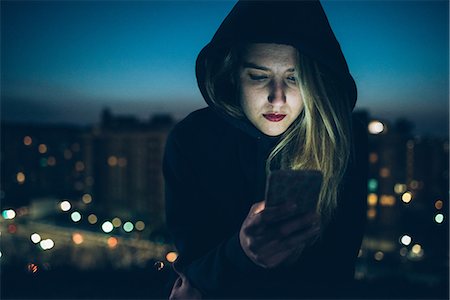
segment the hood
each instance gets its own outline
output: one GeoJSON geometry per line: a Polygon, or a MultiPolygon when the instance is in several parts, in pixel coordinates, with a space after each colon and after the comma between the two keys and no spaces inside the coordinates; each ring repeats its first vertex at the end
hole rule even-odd
{"type": "Polygon", "coordinates": [[[201,50],[196,62],[196,73],[198,86],[207,104],[220,115],[235,126],[256,137],[267,136],[262,133],[247,120],[239,120],[226,114],[215,106],[210,99],[205,86],[206,60],[222,59],[227,51],[235,45],[245,43],[274,43],[290,45],[294,47],[300,52],[328,68],[338,78],[348,91],[351,107],[355,106],[357,95],[356,85],[350,73],[339,44],[330,26],[324,11],[319,1],[238,1],[219,27],[211,41],[201,50]]]}

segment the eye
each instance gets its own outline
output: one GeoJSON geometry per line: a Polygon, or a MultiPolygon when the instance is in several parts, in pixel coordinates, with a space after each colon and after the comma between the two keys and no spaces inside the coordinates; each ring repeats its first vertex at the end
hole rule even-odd
{"type": "Polygon", "coordinates": [[[261,75],[249,74],[250,79],[256,81],[262,81],[267,79],[269,77],[265,75],[261,75]]]}
{"type": "Polygon", "coordinates": [[[297,81],[296,77],[294,76],[290,76],[286,78],[288,79],[287,80],[292,83],[296,83],[297,81]]]}

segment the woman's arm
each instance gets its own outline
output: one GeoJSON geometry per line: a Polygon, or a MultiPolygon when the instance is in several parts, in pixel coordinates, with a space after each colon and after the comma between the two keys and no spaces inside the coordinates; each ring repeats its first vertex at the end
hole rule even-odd
{"type": "Polygon", "coordinates": [[[196,171],[190,160],[184,154],[176,136],[176,131],[172,131],[167,140],[163,162],[163,171],[165,179],[166,215],[167,225],[172,235],[173,240],[179,254],[178,269],[183,272],[195,288],[199,289],[204,295],[224,294],[228,290],[249,281],[253,276],[264,270],[251,262],[242,249],[240,245],[238,233],[218,239],[215,235],[221,235],[214,229],[215,213],[213,199],[207,204],[198,193],[200,183],[196,171]]]}

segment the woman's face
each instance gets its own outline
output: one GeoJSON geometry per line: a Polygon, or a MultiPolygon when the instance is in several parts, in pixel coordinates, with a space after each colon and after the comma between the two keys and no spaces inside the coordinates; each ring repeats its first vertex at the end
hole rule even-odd
{"type": "Polygon", "coordinates": [[[248,119],[263,133],[270,136],[277,136],[283,133],[296,119],[300,114],[303,109],[303,102],[296,76],[297,60],[297,50],[291,46],[279,44],[267,44],[259,43],[257,44],[250,44],[244,51],[238,75],[240,103],[243,110],[248,119]]]}

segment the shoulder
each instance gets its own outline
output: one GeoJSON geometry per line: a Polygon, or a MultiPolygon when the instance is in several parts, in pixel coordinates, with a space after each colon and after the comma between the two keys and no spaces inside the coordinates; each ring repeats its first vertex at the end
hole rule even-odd
{"type": "Polygon", "coordinates": [[[212,147],[216,147],[220,144],[229,142],[229,137],[233,137],[233,127],[229,124],[209,107],[206,107],[192,112],[176,124],[172,130],[171,130],[167,139],[166,148],[177,148],[179,152],[189,153],[195,156],[198,154],[210,151],[212,147]]]}

